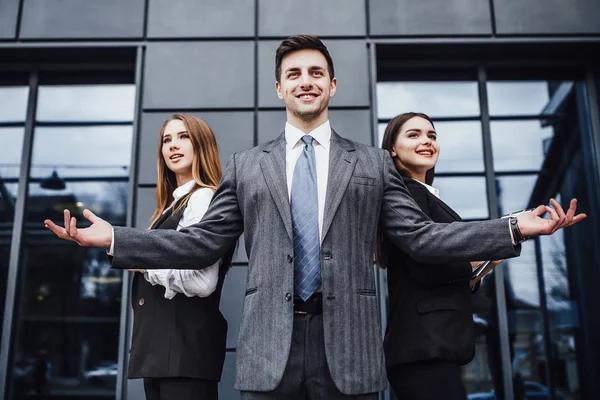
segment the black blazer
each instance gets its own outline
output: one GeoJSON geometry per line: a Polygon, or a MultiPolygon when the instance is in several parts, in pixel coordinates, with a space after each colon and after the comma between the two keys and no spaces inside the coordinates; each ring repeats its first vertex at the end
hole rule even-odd
{"type": "MultiPolygon", "coordinates": [[[[474,340],[472,316],[471,295],[469,284],[472,267],[469,262],[463,262],[444,264],[425,264],[414,261],[399,249],[391,245],[387,274],[389,298],[389,315],[384,342],[384,348],[387,366],[434,359],[454,360],[460,364],[467,364],[474,357],[474,340]]],[[[446,222],[461,221],[460,217],[447,205],[431,193],[421,183],[409,178],[405,178],[406,185],[419,206],[434,222],[446,222]]]]}
{"type": "MultiPolygon", "coordinates": [[[[160,285],[151,285],[139,272],[134,275],[131,300],[134,312],[134,322],[128,374],[130,378],[185,377],[219,381],[224,363],[226,347],[227,323],[219,309],[220,298],[225,274],[231,262],[232,250],[223,259],[219,273],[218,283],[215,291],[209,297],[190,297],[180,294],[169,300],[164,298],[165,288],[160,285]]],[[[184,210],[173,215],[168,211],[156,221],[151,229],[176,229],[184,210]]]]}

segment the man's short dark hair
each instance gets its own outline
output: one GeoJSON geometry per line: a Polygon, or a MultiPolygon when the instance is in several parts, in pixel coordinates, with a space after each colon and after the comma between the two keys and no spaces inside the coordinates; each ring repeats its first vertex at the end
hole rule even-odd
{"type": "Polygon", "coordinates": [[[276,81],[280,82],[281,72],[281,66],[283,58],[288,54],[299,50],[310,49],[316,50],[322,53],[326,60],[328,65],[328,71],[331,79],[334,79],[334,67],[332,59],[327,48],[319,38],[313,35],[303,34],[302,34],[289,37],[283,41],[282,41],[276,52],[275,61],[275,69],[276,81]]]}

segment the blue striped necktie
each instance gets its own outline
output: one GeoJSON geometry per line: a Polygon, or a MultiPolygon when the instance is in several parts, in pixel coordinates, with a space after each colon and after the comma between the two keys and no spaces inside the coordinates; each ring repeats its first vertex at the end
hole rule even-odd
{"type": "Polygon", "coordinates": [[[308,134],[301,138],[305,146],[295,166],[292,180],[291,201],[291,210],[295,266],[294,275],[295,291],[304,301],[309,298],[320,285],[321,281],[320,260],[320,243],[318,217],[318,199],[315,155],[312,143],[314,138],[308,134]]]}

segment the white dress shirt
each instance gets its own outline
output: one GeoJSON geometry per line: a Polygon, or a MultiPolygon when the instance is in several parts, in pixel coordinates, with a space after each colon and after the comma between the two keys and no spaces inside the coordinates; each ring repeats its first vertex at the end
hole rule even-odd
{"type": "Polygon", "coordinates": [[[285,129],[286,151],[286,171],[288,191],[288,195],[291,200],[292,180],[296,163],[302,153],[304,144],[300,139],[305,135],[309,135],[313,137],[313,145],[315,154],[317,181],[318,203],[318,219],[320,239],[323,239],[322,234],[324,214],[328,177],[330,141],[331,137],[331,128],[328,120],[309,133],[305,133],[299,129],[286,122],[285,129]]]}
{"type": "Polygon", "coordinates": [[[440,197],[440,193],[438,189],[432,186],[420,181],[415,179],[415,181],[416,181],[426,187],[428,191],[438,198],[438,199],[442,199],[440,197]]]}
{"type": "MultiPolygon", "coordinates": [[[[173,269],[147,270],[144,274],[144,278],[153,285],[160,285],[165,287],[165,298],[172,299],[177,293],[181,293],[189,297],[197,296],[202,297],[206,297],[213,293],[217,285],[221,260],[211,266],[200,270],[179,270],[173,269]]],[[[201,188],[194,192],[190,198],[181,218],[178,225],[177,230],[199,222],[207,210],[211,199],[213,195],[213,191],[208,188],[201,188]]],[[[178,187],[173,193],[174,201],[165,211],[169,210],[174,204],[178,200],[187,194],[193,187],[195,182],[192,180],[178,187]]]]}

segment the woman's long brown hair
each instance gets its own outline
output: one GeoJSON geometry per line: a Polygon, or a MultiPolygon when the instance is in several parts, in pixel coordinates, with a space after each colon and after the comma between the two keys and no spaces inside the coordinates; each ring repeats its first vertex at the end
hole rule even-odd
{"type": "MultiPolygon", "coordinates": [[[[429,121],[434,126],[433,122],[429,116],[423,113],[409,112],[398,115],[391,120],[386,127],[382,141],[382,148],[386,150],[391,154],[393,150],[394,144],[404,124],[414,117],[420,117],[429,121]]],[[[389,264],[389,256],[392,245],[390,240],[379,226],[377,234],[376,249],[375,259],[377,264],[383,268],[387,268],[389,264]]],[[[435,169],[433,168],[426,172],[425,183],[431,185],[434,177],[435,169]]],[[[404,168],[395,163],[396,168],[402,176],[412,178],[410,172],[404,168]]]]}
{"type": "Polygon", "coordinates": [[[162,154],[163,138],[164,132],[168,123],[174,120],[182,121],[190,137],[194,151],[192,166],[192,175],[195,182],[194,187],[177,203],[174,214],[186,207],[191,195],[200,188],[209,188],[216,190],[222,175],[222,171],[218,149],[215,137],[209,125],[202,120],[193,116],[182,114],[173,114],[162,126],[159,133],[157,162],[158,176],[156,191],[156,209],[151,218],[149,227],[151,227],[173,201],[173,191],[178,187],[175,173],[168,168],[162,154]]]}

